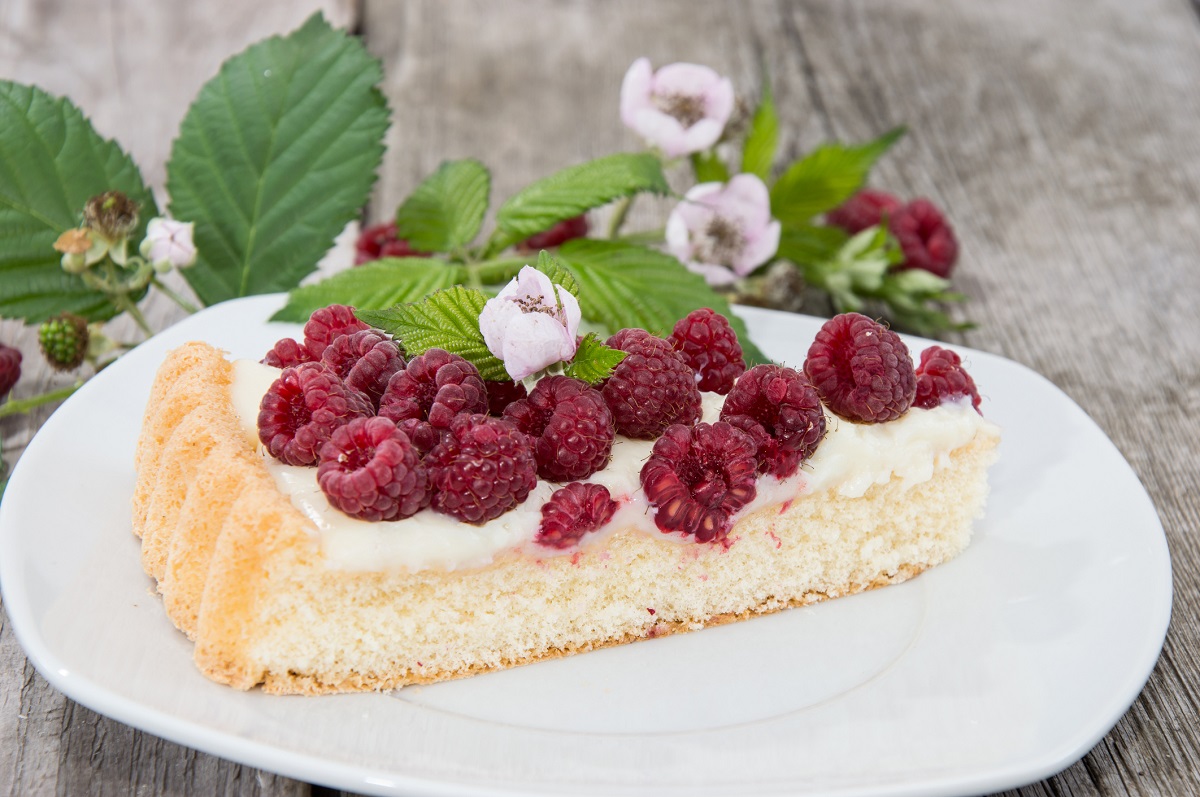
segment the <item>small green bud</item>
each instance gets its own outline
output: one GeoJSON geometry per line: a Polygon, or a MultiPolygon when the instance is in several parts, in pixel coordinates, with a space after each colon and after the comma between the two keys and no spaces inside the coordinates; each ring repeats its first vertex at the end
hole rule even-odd
{"type": "Polygon", "coordinates": [[[63,313],[54,318],[47,320],[40,325],[38,332],[39,345],[44,357],[55,370],[65,371],[74,370],[84,361],[88,350],[89,332],[87,321],[80,316],[70,313],[63,313]]]}

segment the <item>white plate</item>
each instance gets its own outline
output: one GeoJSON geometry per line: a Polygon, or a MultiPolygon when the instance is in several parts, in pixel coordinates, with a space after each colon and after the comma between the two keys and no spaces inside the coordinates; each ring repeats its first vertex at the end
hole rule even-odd
{"type": "MultiPolygon", "coordinates": [[[[259,358],[276,339],[297,333],[297,327],[264,323],[282,299],[271,295],[231,302],[205,310],[155,337],[94,378],[51,417],[20,459],[0,509],[0,583],[15,632],[37,669],[61,692],[95,710],[159,736],[236,761],[327,785],[377,794],[490,795],[521,793],[696,795],[720,794],[946,795],[994,791],[1043,778],[1073,763],[1101,739],[1137,696],[1156,661],[1168,624],[1171,601],[1170,561],[1158,515],[1131,469],[1096,425],[1055,386],[1021,366],[981,352],[963,352],[985,397],[984,413],[1004,428],[1001,458],[992,471],[993,494],[972,546],[961,557],[903,585],[717,628],[397,693],[302,698],[243,693],[206,681],[191,664],[192,645],[172,627],[139,563],[138,543],[129,531],[135,440],[153,375],[167,350],[189,339],[204,339],[241,356],[259,358]]],[[[768,354],[800,365],[819,320],[746,309],[751,329],[768,354]]]]}

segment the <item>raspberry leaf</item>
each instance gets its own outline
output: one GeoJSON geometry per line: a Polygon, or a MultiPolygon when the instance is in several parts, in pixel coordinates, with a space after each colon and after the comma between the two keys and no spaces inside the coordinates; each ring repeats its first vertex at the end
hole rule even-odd
{"type": "Polygon", "coordinates": [[[361,320],[402,340],[406,351],[411,355],[422,354],[432,348],[439,348],[462,357],[475,365],[484,380],[510,380],[503,362],[490,353],[480,330],[479,317],[489,297],[481,291],[460,286],[455,286],[437,291],[421,301],[407,303],[380,310],[360,310],[355,313],[361,320]]]}
{"type": "Polygon", "coordinates": [[[613,369],[627,356],[624,351],[611,348],[601,343],[596,333],[589,333],[580,343],[574,358],[564,368],[565,375],[594,385],[611,376],[613,369]]]}
{"type": "Polygon", "coordinates": [[[562,265],[560,261],[543,249],[539,254],[538,261],[536,266],[537,270],[548,276],[553,283],[561,286],[578,299],[580,292],[580,287],[574,275],[562,265]]]}
{"type": "Polygon", "coordinates": [[[312,270],[348,221],[356,218],[368,195],[381,157],[388,113],[384,97],[376,86],[382,75],[379,61],[367,53],[360,40],[330,27],[319,13],[290,35],[266,39],[225,62],[217,76],[203,87],[184,119],[167,167],[172,216],[195,222],[195,239],[200,259],[183,274],[203,303],[210,304],[236,297],[292,288],[312,270]]]}
{"type": "Polygon", "coordinates": [[[494,253],[551,227],[560,221],[576,216],[620,198],[646,191],[662,195],[670,192],[658,157],[648,153],[619,153],[566,168],[528,186],[504,202],[497,212],[497,229],[489,242],[488,253],[494,253]]]}
{"type": "Polygon", "coordinates": [[[581,287],[580,304],[584,318],[605,326],[611,331],[626,327],[641,327],[660,335],[669,334],[676,322],[698,307],[708,307],[727,317],[737,334],[747,360],[751,365],[771,361],[750,341],[744,322],[733,313],[727,300],[711,288],[702,277],[687,270],[676,258],[656,250],[623,242],[591,239],[578,239],[563,244],[558,255],[576,277],[581,287]]]}
{"type": "Polygon", "coordinates": [[[772,91],[769,81],[764,79],[761,98],[753,116],[747,138],[743,148],[741,172],[758,175],[764,182],[769,181],[772,166],[776,152],[778,140],[778,120],[774,104],[772,91]]]}
{"type": "Polygon", "coordinates": [[[858,146],[850,146],[836,143],[823,145],[789,167],[771,189],[771,214],[785,224],[805,224],[815,216],[835,208],[856,192],[864,183],[872,166],[905,132],[905,128],[898,127],[877,139],[858,146]]]}
{"type": "Polygon", "coordinates": [[[712,150],[701,153],[694,153],[690,157],[697,183],[720,182],[727,182],[730,178],[728,168],[712,150]]]}
{"type": "Polygon", "coordinates": [[[398,209],[396,217],[397,236],[406,239],[415,250],[427,252],[453,252],[471,243],[478,233],[488,206],[491,182],[490,171],[481,163],[473,158],[455,161],[444,161],[434,173],[417,187],[398,209]]]}
{"type": "Polygon", "coordinates": [[[295,288],[289,294],[287,304],[272,317],[271,321],[289,321],[301,323],[307,320],[314,310],[333,304],[344,304],[363,310],[380,310],[400,303],[416,301],[427,294],[465,281],[465,271],[461,266],[448,264],[440,260],[423,258],[383,258],[338,273],[320,282],[295,288]]]}
{"type": "Polygon", "coordinates": [[[72,312],[94,321],[107,319],[120,312],[103,293],[88,288],[79,276],[68,274],[61,269],[61,256],[52,246],[63,232],[79,226],[84,205],[90,198],[110,190],[119,190],[140,205],[138,228],[131,234],[135,242],[142,238],[147,221],[159,211],[134,162],[115,142],[101,137],[78,108],[67,99],[54,97],[38,88],[0,80],[0,239],[5,243],[0,252],[0,317],[19,318],[34,324],[63,312],[72,312]]]}
{"type": "Polygon", "coordinates": [[[824,262],[834,258],[850,238],[842,229],[836,227],[805,224],[783,225],[777,256],[797,264],[812,264],[824,262]]]}

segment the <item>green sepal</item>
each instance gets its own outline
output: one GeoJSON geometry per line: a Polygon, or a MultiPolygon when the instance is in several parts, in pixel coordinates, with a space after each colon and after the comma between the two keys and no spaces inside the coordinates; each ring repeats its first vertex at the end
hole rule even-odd
{"type": "Polygon", "coordinates": [[[611,376],[613,369],[626,357],[626,352],[611,348],[600,342],[596,333],[589,333],[581,341],[574,357],[564,368],[565,375],[594,385],[611,376]]]}

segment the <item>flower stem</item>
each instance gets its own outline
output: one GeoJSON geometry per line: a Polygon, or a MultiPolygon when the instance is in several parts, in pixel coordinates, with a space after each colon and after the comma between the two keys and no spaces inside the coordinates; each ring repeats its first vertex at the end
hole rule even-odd
{"type": "Polygon", "coordinates": [[[610,240],[616,238],[625,221],[631,207],[637,194],[625,197],[617,203],[609,223],[607,236],[610,240]]]}
{"type": "Polygon", "coordinates": [[[0,406],[0,417],[16,414],[23,414],[41,405],[65,399],[71,395],[83,385],[84,380],[80,379],[71,385],[57,390],[17,400],[10,400],[0,406]]]}
{"type": "Polygon", "coordinates": [[[642,245],[647,245],[662,244],[665,239],[665,228],[657,228],[657,229],[633,232],[620,236],[619,240],[626,243],[642,245]]]}
{"type": "Polygon", "coordinates": [[[128,313],[139,327],[148,337],[152,337],[154,333],[140,310],[132,300],[126,294],[120,293],[113,296],[114,304],[122,310],[128,313]]]}
{"type": "Polygon", "coordinates": [[[151,282],[155,287],[189,314],[193,314],[198,312],[198,308],[177,293],[162,282],[156,276],[151,278],[151,282]]]}

